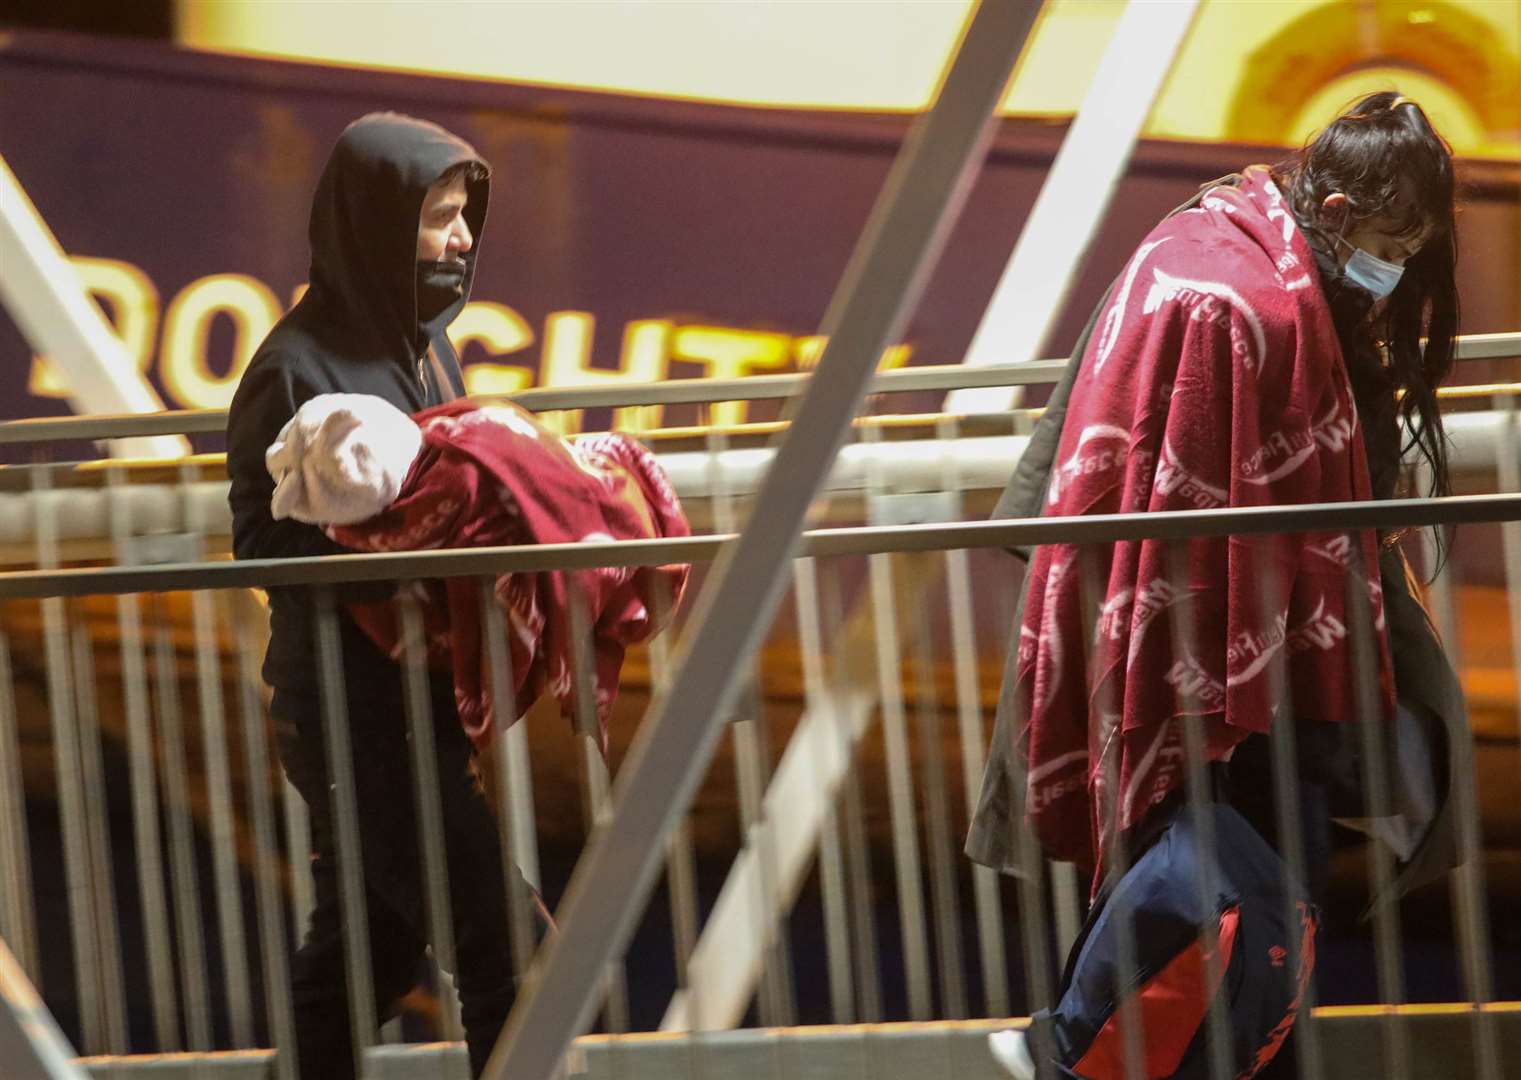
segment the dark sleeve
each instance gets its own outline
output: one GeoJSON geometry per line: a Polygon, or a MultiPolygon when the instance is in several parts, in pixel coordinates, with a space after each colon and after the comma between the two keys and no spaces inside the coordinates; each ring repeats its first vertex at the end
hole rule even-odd
{"type": "Polygon", "coordinates": [[[324,555],[347,552],[317,526],[290,520],[273,520],[269,506],[275,484],[265,465],[265,451],[304,401],[316,394],[297,380],[278,357],[264,356],[251,366],[241,382],[230,410],[227,431],[227,469],[230,481],[229,502],[232,513],[234,553],[239,560],[324,555]]]}

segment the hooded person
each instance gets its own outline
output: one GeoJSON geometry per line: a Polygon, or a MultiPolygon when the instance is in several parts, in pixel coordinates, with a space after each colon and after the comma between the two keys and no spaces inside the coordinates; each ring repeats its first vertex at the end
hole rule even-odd
{"type": "MultiPolygon", "coordinates": [[[[457,355],[444,332],[468,299],[489,192],[489,168],[470,145],[436,125],[393,113],[376,113],[353,122],[339,137],[319,181],[310,216],[310,288],[261,344],[243,377],[230,409],[227,436],[234,551],[241,560],[326,555],[347,552],[315,525],[271,516],[274,482],[265,464],[265,453],[304,402],[322,394],[373,394],[409,415],[464,394],[457,355]]],[[[334,587],[344,690],[351,730],[372,973],[378,1018],[385,1019],[417,981],[427,938],[401,672],[351,621],[342,602],[384,599],[396,591],[394,584],[347,586],[334,587]]],[[[300,1075],[342,1080],[356,1075],[324,744],[314,594],[307,588],[270,589],[271,636],[263,667],[282,765],[311,810],[316,906],[291,972],[300,1075]]],[[[455,972],[472,1071],[482,1071],[514,997],[506,896],[497,824],[456,713],[452,682],[446,671],[429,677],[457,964],[455,972]]]]}

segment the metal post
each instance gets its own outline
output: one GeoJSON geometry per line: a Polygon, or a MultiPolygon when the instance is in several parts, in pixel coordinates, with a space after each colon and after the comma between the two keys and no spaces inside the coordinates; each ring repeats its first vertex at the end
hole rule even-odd
{"type": "Polygon", "coordinates": [[[95,795],[85,801],[85,827],[89,852],[89,873],[93,899],[98,970],[95,974],[104,1013],[108,1052],[119,1054],[128,1051],[125,981],[115,898],[115,883],[108,816],[108,799],[102,755],[92,643],[87,627],[76,625],[72,629],[73,663],[79,760],[85,792],[95,795]]]}
{"type": "MultiPolygon", "coordinates": [[[[1198,850],[1196,890],[1203,918],[1199,933],[1205,988],[1222,987],[1224,976],[1220,951],[1219,923],[1207,921],[1220,905],[1215,820],[1209,808],[1213,800],[1205,754],[1207,743],[1202,720],[1208,708],[1185,679],[1175,681],[1174,691],[1184,750],[1186,806],[1198,850]]],[[[1204,1025],[1206,1061],[1211,1080],[1231,1080],[1236,1071],[1232,1066],[1233,1036],[1224,993],[1210,993],[1204,1025]]],[[[1183,657],[1200,656],[1193,604],[1171,604],[1168,615],[1176,655],[1183,657]]],[[[1166,552],[1168,574],[1177,595],[1192,596],[1186,544],[1171,543],[1166,552]]],[[[1276,537],[1246,539],[1245,543],[1275,543],[1276,537]]]]}
{"type": "MultiPolygon", "coordinates": [[[[1308,881],[1297,744],[1296,714],[1285,662],[1270,663],[1263,676],[1269,680],[1268,699],[1282,704],[1269,730],[1276,826],[1280,851],[1288,881],[1304,887],[1308,881]]],[[[1296,1063],[1303,1080],[1323,1080],[1323,1060],[1318,1035],[1312,1014],[1315,998],[1314,979],[1306,979],[1293,1029],[1296,1063]]],[[[1285,609],[1285,584],[1272,574],[1261,574],[1257,581],[1259,610],[1273,612],[1285,609]]],[[[1285,927],[1303,927],[1310,914],[1295,897],[1293,887],[1285,889],[1285,927]]],[[[1310,963],[1310,958],[1301,956],[1300,964],[1310,963]]]]}
{"type": "Polygon", "coordinates": [[[219,936],[233,1047],[251,1047],[253,1039],[252,999],[241,889],[238,870],[236,825],[221,682],[221,660],[217,647],[213,595],[202,589],[191,594],[200,717],[210,823],[211,851],[216,892],[219,936]]]}
{"type": "MultiPolygon", "coordinates": [[[[877,1023],[884,1018],[870,841],[867,830],[864,793],[858,757],[852,750],[850,733],[842,722],[832,724],[844,770],[837,804],[841,810],[842,839],[845,875],[845,895],[849,910],[856,1002],[855,1023],[877,1023]]],[[[840,710],[854,693],[871,693],[865,701],[874,712],[877,703],[871,667],[875,632],[868,605],[859,605],[850,620],[846,621],[839,563],[825,564],[820,590],[823,639],[842,643],[830,653],[826,667],[826,702],[840,710]]]]}
{"type": "Polygon", "coordinates": [[[377,1027],[366,897],[347,699],[338,626],[332,590],[325,586],[316,591],[315,621],[331,819],[333,823],[333,854],[337,864],[354,1062],[356,1069],[362,1069],[368,1048],[373,1044],[377,1027]]]}
{"type": "Polygon", "coordinates": [[[991,2],[980,5],[968,25],[933,110],[908,138],[822,327],[830,343],[762,490],[749,528],[721,557],[694,611],[672,688],[653,702],[620,774],[614,815],[593,839],[567,890],[561,935],[546,946],[545,962],[516,1008],[484,1074],[491,1080],[543,1080],[550,1075],[573,1034],[589,1017],[600,972],[628,939],[664,851],[665,843],[710,759],[740,670],[752,658],[781,594],[784,574],[811,501],[836,452],[882,350],[899,332],[966,196],[991,130],[992,114],[1040,8],[1035,3],[991,2]]]}
{"type": "Polygon", "coordinates": [[[509,899],[509,929],[515,973],[521,980],[533,958],[535,947],[533,902],[527,887],[539,887],[532,779],[528,759],[528,746],[523,722],[515,722],[517,706],[505,614],[495,599],[493,579],[483,579],[480,585],[481,623],[487,650],[493,714],[492,735],[502,852],[502,868],[509,899]]]}
{"type": "MultiPolygon", "coordinates": [[[[838,814],[838,784],[831,789],[819,782],[823,777],[814,775],[819,790],[827,792],[823,802],[819,832],[820,881],[833,1022],[840,1024],[853,1022],[855,1009],[851,975],[849,920],[838,814]]],[[[824,668],[822,637],[815,560],[804,558],[795,561],[793,591],[805,688],[805,716],[818,710],[832,710],[824,668]]],[[[837,748],[845,739],[836,731],[833,742],[837,748]]]]}
{"type": "Polygon", "coordinates": [[[187,1044],[190,1050],[209,1051],[212,1047],[209,994],[204,937],[199,898],[194,829],[190,799],[175,653],[168,627],[160,627],[155,644],[155,672],[158,685],[158,711],[162,744],[164,781],[169,834],[171,880],[187,1036],[187,1044]]]}
{"type": "MultiPolygon", "coordinates": [[[[763,802],[770,771],[763,707],[758,691],[759,677],[755,663],[747,666],[738,696],[739,703],[730,724],[739,801],[742,847],[755,855],[752,886],[755,895],[749,907],[753,924],[745,932],[762,945],[761,987],[756,999],[762,1027],[775,1027],[792,1023],[795,1011],[788,940],[779,887],[774,829],[763,802]]],[[[738,531],[733,497],[720,463],[729,443],[722,431],[710,430],[705,440],[708,454],[710,498],[715,529],[725,534],[738,531]]]]}
{"type": "MultiPolygon", "coordinates": [[[[935,925],[942,1018],[957,1020],[968,1017],[961,937],[960,902],[957,878],[957,848],[951,836],[952,825],[943,754],[941,721],[929,613],[922,608],[913,631],[913,664],[918,700],[919,757],[925,779],[925,828],[928,838],[931,892],[935,925]]],[[[907,572],[918,578],[927,575],[929,556],[912,555],[905,558],[907,572]]]]}
{"type": "Polygon", "coordinates": [[[456,961],[436,738],[422,617],[412,591],[403,589],[398,600],[403,647],[402,670],[405,689],[405,708],[411,757],[413,795],[417,821],[416,842],[421,853],[428,930],[441,1008],[444,1040],[454,1042],[464,1038],[457,994],[450,981],[459,968],[456,961]]]}
{"type": "Polygon", "coordinates": [[[296,1043],[281,882],[275,813],[269,785],[272,777],[268,759],[268,732],[259,691],[260,680],[257,653],[244,624],[230,620],[237,655],[251,823],[254,835],[258,922],[263,963],[263,983],[270,1039],[277,1050],[273,1066],[278,1080],[297,1080],[296,1043]]]}
{"type": "MultiPolygon", "coordinates": [[[[83,771],[71,673],[67,608],[62,599],[50,598],[41,601],[48,689],[48,703],[53,735],[60,822],[63,835],[65,867],[76,986],[80,1009],[82,1042],[88,1053],[106,1049],[108,1035],[98,979],[100,968],[94,911],[83,771]]],[[[32,471],[36,516],[37,563],[41,569],[56,569],[58,558],[55,510],[48,469],[38,468],[32,471]]]]}
{"type": "MultiPolygon", "coordinates": [[[[1099,761],[1101,785],[1098,789],[1096,812],[1109,835],[1103,870],[1109,891],[1106,901],[1115,927],[1117,986],[1126,987],[1138,986],[1137,931],[1133,898],[1118,887],[1131,866],[1122,831],[1124,794],[1120,782],[1119,734],[1102,731],[1089,737],[1105,749],[1099,761]]],[[[1093,546],[1077,548],[1072,557],[1078,564],[1082,637],[1087,653],[1086,669],[1089,674],[1090,724],[1120,725],[1123,705],[1115,697],[1115,684],[1097,671],[1091,655],[1096,636],[1097,615],[1104,603],[1108,567],[1093,546]]],[[[1116,1010],[1122,1036],[1124,1080],[1146,1080],[1144,1019],[1138,993],[1124,995],[1116,1010]]]]}
{"type": "MultiPolygon", "coordinates": [[[[949,549],[944,553],[963,783],[968,819],[975,817],[978,791],[985,765],[985,754],[969,555],[965,549],[949,549]]],[[[1004,949],[1004,929],[996,871],[976,864],[972,869],[974,899],[977,918],[985,1015],[1004,1016],[1010,1012],[1007,967],[1004,949]]],[[[961,475],[953,445],[959,436],[959,422],[948,416],[937,423],[937,438],[945,449],[941,486],[953,496],[953,516],[959,520],[963,514],[961,475]]]]}
{"type": "Polygon", "coordinates": [[[0,936],[14,948],[22,970],[36,982],[39,968],[23,767],[8,636],[0,629],[0,936]]]}
{"type": "MultiPolygon", "coordinates": [[[[1347,577],[1346,618],[1352,679],[1361,737],[1362,776],[1367,817],[1377,819],[1389,817],[1391,804],[1386,752],[1389,733],[1384,730],[1377,669],[1379,629],[1375,625],[1369,596],[1363,579],[1366,569],[1361,557],[1361,535],[1355,532],[1346,534],[1352,554],[1347,577]]],[[[1375,961],[1380,1001],[1384,1006],[1404,1005],[1404,968],[1399,936],[1397,900],[1392,894],[1393,856],[1381,841],[1372,839],[1366,844],[1370,868],[1375,961]]],[[[1382,1028],[1385,1075],[1402,1080],[1410,1077],[1409,1033],[1396,1008],[1384,1012],[1382,1028]]]]}
{"type": "MultiPolygon", "coordinates": [[[[929,1020],[933,1006],[914,783],[907,739],[899,629],[894,591],[894,554],[873,554],[868,557],[869,598],[876,643],[876,673],[887,766],[888,791],[900,929],[909,1018],[920,1021],[929,1020]]],[[[867,492],[880,496],[883,487],[877,468],[867,468],[867,492]]],[[[877,443],[881,435],[877,426],[864,428],[864,442],[877,443]]]]}
{"type": "MultiPolygon", "coordinates": [[[[602,723],[598,713],[592,633],[586,598],[573,572],[565,575],[571,643],[571,674],[574,686],[576,739],[581,751],[580,764],[584,815],[588,834],[593,836],[612,814],[611,782],[608,764],[603,754],[602,723]]],[[[604,1018],[610,1034],[622,1034],[629,1029],[629,1007],[627,985],[622,961],[620,957],[609,962],[603,977],[604,1018]]]]}
{"type": "MultiPolygon", "coordinates": [[[[157,1049],[161,1052],[175,1051],[181,1046],[176,1020],[177,1006],[167,899],[164,886],[164,862],[140,602],[136,595],[122,594],[116,600],[129,761],[135,855],[157,1049]]],[[[129,502],[122,489],[125,479],[119,466],[108,470],[111,533],[118,561],[128,561],[131,530],[129,502]]]]}

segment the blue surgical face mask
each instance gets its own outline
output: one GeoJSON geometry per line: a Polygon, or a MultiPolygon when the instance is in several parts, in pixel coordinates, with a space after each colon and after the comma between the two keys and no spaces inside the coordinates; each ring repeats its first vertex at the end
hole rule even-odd
{"type": "Polygon", "coordinates": [[[1351,281],[1371,294],[1375,300],[1381,300],[1393,292],[1401,279],[1404,269],[1402,265],[1381,259],[1352,244],[1343,237],[1335,236],[1337,241],[1351,249],[1352,254],[1343,268],[1344,275],[1351,281]]]}

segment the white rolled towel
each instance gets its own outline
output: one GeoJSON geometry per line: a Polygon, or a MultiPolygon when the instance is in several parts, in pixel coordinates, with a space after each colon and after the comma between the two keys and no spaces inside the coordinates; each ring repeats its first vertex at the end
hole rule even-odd
{"type": "Polygon", "coordinates": [[[421,447],[421,430],[410,417],[383,399],[369,394],[322,394],[304,403],[266,451],[266,466],[276,485],[271,500],[271,514],[276,520],[290,518],[307,523],[345,525],[364,521],[385,509],[398,496],[402,484],[421,447]]]}

